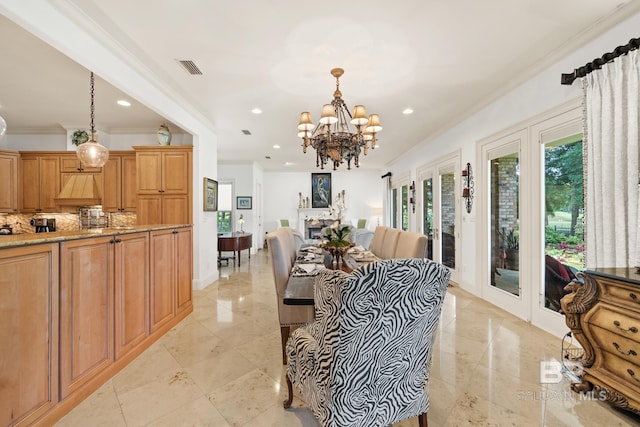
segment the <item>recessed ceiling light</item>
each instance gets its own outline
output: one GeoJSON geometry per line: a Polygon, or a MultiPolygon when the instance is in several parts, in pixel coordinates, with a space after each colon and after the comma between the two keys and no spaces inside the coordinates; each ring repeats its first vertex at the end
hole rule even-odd
{"type": "Polygon", "coordinates": [[[257,108],[254,108],[250,111],[254,114],[262,114],[262,110],[256,107],[257,108]]]}
{"type": "Polygon", "coordinates": [[[295,164],[296,163],[290,162],[285,162],[284,165],[287,166],[291,166],[295,164]]]}
{"type": "Polygon", "coordinates": [[[117,104],[121,106],[127,107],[131,106],[131,103],[129,101],[123,100],[119,100],[118,99],[117,104]]]}
{"type": "Polygon", "coordinates": [[[405,108],[402,112],[402,114],[407,115],[409,115],[413,113],[414,111],[413,109],[409,108],[405,108]]]}
{"type": "Polygon", "coordinates": [[[278,144],[274,145],[273,146],[274,149],[279,149],[280,147],[280,145],[276,145],[278,144]]]}

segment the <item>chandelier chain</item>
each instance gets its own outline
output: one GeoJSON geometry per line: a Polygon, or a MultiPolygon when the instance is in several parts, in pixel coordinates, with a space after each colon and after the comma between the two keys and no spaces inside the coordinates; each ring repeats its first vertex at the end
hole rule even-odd
{"type": "Polygon", "coordinates": [[[94,140],[95,127],[94,123],[95,117],[94,94],[94,74],[95,73],[91,72],[90,77],[90,96],[91,100],[90,107],[90,120],[91,136],[90,138],[93,142],[94,140]]]}

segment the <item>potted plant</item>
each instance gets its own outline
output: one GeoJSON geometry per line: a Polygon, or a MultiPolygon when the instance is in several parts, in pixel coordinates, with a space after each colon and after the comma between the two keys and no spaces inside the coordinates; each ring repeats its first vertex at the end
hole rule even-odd
{"type": "Polygon", "coordinates": [[[350,226],[346,225],[344,226],[330,227],[326,229],[325,234],[327,241],[321,244],[321,246],[332,254],[333,258],[336,263],[343,259],[345,254],[349,248],[350,248],[356,245],[347,239],[347,237],[351,231],[350,226]]]}
{"type": "Polygon", "coordinates": [[[84,130],[77,130],[72,134],[71,139],[71,141],[73,145],[78,146],[88,141],[89,139],[88,133],[84,130]]]}

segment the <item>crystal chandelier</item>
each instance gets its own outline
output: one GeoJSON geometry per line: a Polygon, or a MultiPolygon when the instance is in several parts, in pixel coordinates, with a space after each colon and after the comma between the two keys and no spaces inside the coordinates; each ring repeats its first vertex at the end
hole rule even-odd
{"type": "Polygon", "coordinates": [[[94,73],[91,71],[90,78],[90,95],[91,99],[90,110],[90,117],[91,121],[90,126],[90,140],[80,145],[77,150],[77,156],[82,163],[84,165],[88,167],[102,167],[107,161],[109,157],[109,152],[107,148],[98,143],[98,136],[95,130],[94,120],[95,116],[94,97],[94,73]]]}
{"type": "Polygon", "coordinates": [[[336,78],[336,88],[332,102],[324,105],[319,123],[315,125],[312,120],[309,112],[302,112],[298,126],[298,136],[303,139],[303,152],[306,153],[309,146],[315,149],[317,154],[316,166],[323,169],[330,159],[333,163],[333,169],[336,170],[338,166],[346,161],[347,169],[351,169],[351,160],[359,168],[359,156],[362,151],[365,156],[371,143],[371,149],[375,149],[376,133],[382,130],[379,117],[376,113],[367,117],[364,105],[356,105],[352,116],[343,99],[339,87],[339,79],[345,71],[340,68],[333,68],[330,74],[336,78]],[[356,131],[351,130],[349,123],[355,125],[356,131]]]}

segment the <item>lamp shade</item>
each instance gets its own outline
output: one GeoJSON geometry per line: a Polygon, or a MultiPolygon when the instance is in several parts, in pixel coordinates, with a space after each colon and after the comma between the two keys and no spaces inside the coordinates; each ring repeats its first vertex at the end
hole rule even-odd
{"type": "Polygon", "coordinates": [[[300,120],[298,126],[298,130],[303,131],[313,130],[314,126],[311,116],[309,112],[302,112],[300,116],[300,120]]]}
{"type": "Polygon", "coordinates": [[[368,121],[367,125],[365,128],[366,131],[374,133],[382,130],[382,128],[378,114],[371,114],[368,121]]]}
{"type": "Polygon", "coordinates": [[[362,125],[367,124],[368,120],[366,115],[366,111],[364,106],[362,105],[356,105],[354,108],[354,113],[352,117],[351,123],[355,125],[362,125]]]}
{"type": "Polygon", "coordinates": [[[80,145],[77,150],[77,156],[84,165],[88,167],[102,167],[107,161],[109,157],[109,153],[108,149],[92,139],[93,140],[80,145]]]}
{"type": "Polygon", "coordinates": [[[335,109],[334,109],[333,105],[329,104],[325,104],[323,107],[321,116],[320,123],[325,124],[333,124],[337,122],[338,120],[335,109]]]}

